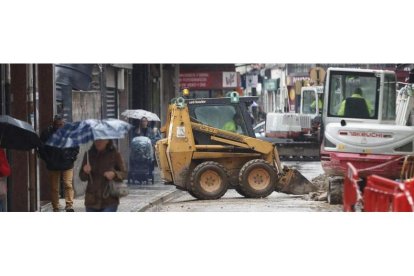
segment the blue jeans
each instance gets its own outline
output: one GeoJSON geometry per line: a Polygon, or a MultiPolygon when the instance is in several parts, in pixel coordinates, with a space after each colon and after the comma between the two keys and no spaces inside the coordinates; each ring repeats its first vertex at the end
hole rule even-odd
{"type": "Polygon", "coordinates": [[[117,212],[118,205],[113,205],[111,206],[110,206],[99,209],[89,207],[85,207],[87,213],[88,212],[117,212]]]}

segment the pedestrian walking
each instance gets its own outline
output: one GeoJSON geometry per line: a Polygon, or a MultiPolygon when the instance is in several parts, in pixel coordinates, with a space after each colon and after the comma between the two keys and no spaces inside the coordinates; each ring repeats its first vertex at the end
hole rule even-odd
{"type": "Polygon", "coordinates": [[[79,176],[82,181],[87,181],[87,185],[85,195],[85,207],[87,212],[116,212],[120,201],[118,197],[114,197],[107,194],[107,190],[109,187],[109,181],[121,181],[125,179],[126,175],[126,171],[124,163],[120,154],[115,147],[112,140],[106,139],[95,140],[92,146],[84,156],[79,176]]]}
{"type": "Polygon", "coordinates": [[[153,149],[153,157],[150,163],[149,173],[152,178],[152,182],[153,180],[153,173],[155,165],[155,150],[154,150],[156,142],[162,138],[159,129],[155,127],[153,128],[149,126],[149,122],[147,118],[146,117],[142,117],[138,126],[134,129],[133,133],[133,137],[145,136],[149,138],[151,142],[153,149]]]}
{"type": "Polygon", "coordinates": [[[153,146],[155,145],[157,141],[161,139],[161,135],[158,129],[159,128],[153,128],[149,126],[149,122],[147,118],[146,117],[142,117],[140,121],[138,126],[133,130],[133,137],[141,136],[145,136],[151,139],[151,142],[153,146]]]}
{"type": "Polygon", "coordinates": [[[51,200],[53,211],[57,212],[60,211],[61,206],[59,204],[59,188],[61,179],[63,179],[64,186],[65,206],[65,210],[68,212],[73,212],[74,191],[73,186],[73,168],[79,152],[79,147],[65,148],[60,148],[49,146],[44,144],[59,128],[63,127],[65,123],[63,118],[56,114],[51,125],[41,133],[40,139],[43,144],[39,149],[39,156],[45,161],[49,174],[49,179],[51,187],[51,200]]]}

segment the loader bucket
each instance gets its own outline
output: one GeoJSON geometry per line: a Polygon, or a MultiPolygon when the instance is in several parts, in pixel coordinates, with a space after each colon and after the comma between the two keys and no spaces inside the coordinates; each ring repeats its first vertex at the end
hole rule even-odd
{"type": "Polygon", "coordinates": [[[276,191],[281,192],[288,194],[300,195],[307,194],[311,192],[314,192],[318,190],[317,186],[304,177],[298,170],[285,167],[283,170],[285,174],[281,177],[276,185],[276,191]]]}

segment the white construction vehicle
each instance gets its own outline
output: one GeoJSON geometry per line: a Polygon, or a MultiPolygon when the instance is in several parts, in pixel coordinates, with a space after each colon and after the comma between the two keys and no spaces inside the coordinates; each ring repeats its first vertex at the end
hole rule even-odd
{"type": "Polygon", "coordinates": [[[321,102],[323,107],[323,86],[306,86],[301,88],[301,95],[300,114],[307,115],[308,115],[313,119],[314,119],[322,113],[322,108],[318,108],[320,107],[319,101],[321,102]]]}
{"type": "Polygon", "coordinates": [[[346,172],[347,162],[352,162],[355,168],[359,170],[362,178],[369,174],[374,174],[395,179],[399,177],[402,162],[395,161],[403,155],[413,154],[414,132],[414,127],[405,125],[408,118],[407,110],[411,110],[412,100],[401,96],[397,115],[396,108],[396,77],[393,71],[363,69],[337,68],[328,68],[325,85],[324,102],[322,116],[323,141],[321,147],[321,162],[325,173],[329,175],[328,202],[334,204],[342,203],[343,178],[346,172]],[[364,172],[363,169],[375,166],[374,168],[364,172]]]}
{"type": "Polygon", "coordinates": [[[289,138],[295,140],[297,140],[302,134],[307,132],[311,128],[310,117],[308,116],[297,113],[295,113],[295,105],[289,107],[290,103],[289,98],[286,86],[278,89],[276,93],[277,98],[275,111],[267,114],[266,121],[266,132],[268,137],[279,138],[289,138]]]}
{"type": "Polygon", "coordinates": [[[315,143],[315,147],[319,150],[320,140],[320,135],[321,117],[323,105],[323,86],[306,86],[301,88],[301,96],[300,113],[302,116],[306,116],[310,117],[311,127],[308,133],[302,135],[307,136],[307,140],[315,143]]]}
{"type": "Polygon", "coordinates": [[[398,90],[396,106],[396,124],[399,125],[408,125],[413,126],[414,124],[414,84],[403,84],[404,86],[399,90],[398,90]]]}
{"type": "Polygon", "coordinates": [[[279,88],[275,93],[274,112],[267,113],[264,133],[260,134],[259,138],[274,143],[278,147],[281,160],[319,160],[319,132],[320,114],[318,103],[314,111],[311,107],[313,100],[324,91],[321,86],[302,87],[301,95],[302,94],[300,105],[300,113],[295,113],[296,105],[294,101],[294,95],[289,95],[288,91],[286,87],[279,88]]]}

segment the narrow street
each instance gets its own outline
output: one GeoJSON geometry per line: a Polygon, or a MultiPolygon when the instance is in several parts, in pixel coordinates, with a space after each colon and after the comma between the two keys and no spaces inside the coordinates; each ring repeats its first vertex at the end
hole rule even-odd
{"type": "Polygon", "coordinates": [[[234,190],[229,190],[221,199],[209,201],[195,199],[187,193],[183,192],[183,195],[170,201],[155,206],[146,211],[159,212],[235,212],[341,212],[341,205],[330,205],[326,202],[304,200],[302,196],[289,195],[275,192],[267,198],[259,199],[248,199],[241,196],[234,190]]]}
{"type": "MultiPolygon", "coordinates": [[[[274,192],[269,197],[260,199],[251,199],[245,198],[240,195],[234,190],[229,190],[220,200],[198,200],[194,198],[186,192],[179,193],[177,197],[172,198],[169,200],[158,204],[146,210],[150,212],[238,212],[341,212],[342,205],[330,205],[326,202],[320,201],[307,200],[305,196],[291,195],[274,192]]],[[[320,162],[283,162],[284,165],[298,169],[305,177],[311,180],[323,173],[320,162]]]]}
{"type": "Polygon", "coordinates": [[[270,275],[367,276],[406,276],[413,270],[409,249],[413,247],[414,213],[414,58],[410,35],[412,5],[407,1],[377,2],[351,1],[335,6],[326,1],[73,1],[69,2],[19,0],[2,2],[0,65],[0,273],[5,276],[25,275],[84,274],[95,276],[153,275],[172,276],[266,276],[270,275]]]}

